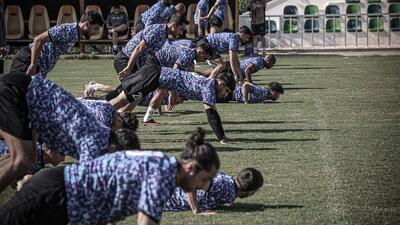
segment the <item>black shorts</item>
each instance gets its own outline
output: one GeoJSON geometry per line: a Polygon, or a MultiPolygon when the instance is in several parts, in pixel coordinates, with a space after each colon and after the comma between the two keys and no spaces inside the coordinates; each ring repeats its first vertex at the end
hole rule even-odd
{"type": "Polygon", "coordinates": [[[262,24],[252,24],[251,27],[253,35],[258,35],[265,36],[266,32],[265,25],[264,23],[262,24]]]}
{"type": "Polygon", "coordinates": [[[52,224],[68,224],[67,201],[64,180],[64,167],[56,167],[54,168],[44,169],[35,174],[26,186],[22,188],[22,190],[16,193],[10,200],[0,207],[0,225],[18,225],[33,224],[37,225],[52,224]]]}
{"type": "Polygon", "coordinates": [[[131,102],[142,99],[142,98],[155,90],[159,87],[159,79],[161,71],[161,67],[158,61],[155,57],[151,55],[147,59],[145,65],[136,72],[132,74],[126,78],[121,82],[122,88],[128,100],[131,102]]]}
{"type": "Polygon", "coordinates": [[[223,24],[223,21],[221,20],[222,19],[214,15],[212,15],[209,21],[209,27],[217,27],[221,28],[223,24]]]}
{"type": "MultiPolygon", "coordinates": [[[[114,67],[116,72],[119,73],[127,66],[129,61],[129,57],[122,51],[118,52],[114,60],[114,67]]],[[[135,64],[131,72],[133,73],[133,72],[137,71],[137,67],[136,64],[135,64]]]]}
{"type": "Polygon", "coordinates": [[[31,81],[31,76],[18,72],[20,73],[12,73],[6,74],[0,77],[0,129],[20,139],[27,140],[32,140],[32,131],[29,124],[28,114],[29,114],[28,106],[26,100],[26,93],[29,85],[31,81]]]}
{"type": "MultiPolygon", "coordinates": [[[[18,51],[14,57],[11,65],[10,72],[11,73],[15,72],[19,72],[26,73],[27,70],[31,63],[31,50],[29,46],[26,46],[18,51]]],[[[37,70],[35,71],[39,72],[40,70],[39,66],[37,66],[37,70]]]]}

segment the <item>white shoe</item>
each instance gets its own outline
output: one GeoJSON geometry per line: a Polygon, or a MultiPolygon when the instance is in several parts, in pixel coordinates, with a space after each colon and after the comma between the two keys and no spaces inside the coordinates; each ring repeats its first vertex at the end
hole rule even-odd
{"type": "Polygon", "coordinates": [[[94,94],[97,89],[96,83],[95,81],[91,81],[86,85],[85,86],[84,97],[90,97],[94,96],[94,94]]]}
{"type": "Polygon", "coordinates": [[[213,66],[213,64],[211,60],[207,60],[207,64],[211,66],[213,66]]]}

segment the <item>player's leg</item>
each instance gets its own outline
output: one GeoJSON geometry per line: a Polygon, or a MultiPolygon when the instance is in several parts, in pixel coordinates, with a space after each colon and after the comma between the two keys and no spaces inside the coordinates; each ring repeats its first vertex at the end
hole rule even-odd
{"type": "Polygon", "coordinates": [[[36,157],[34,148],[34,144],[32,140],[23,140],[16,137],[0,129],[0,137],[5,140],[9,150],[9,155],[0,161],[0,193],[6,187],[15,179],[18,177],[25,176],[35,163],[36,157]]]}
{"type": "Polygon", "coordinates": [[[0,225],[8,225],[12,224],[16,225],[29,224],[68,224],[67,206],[67,202],[64,181],[64,174],[63,176],[64,167],[57,167],[55,168],[45,169],[40,171],[32,177],[32,179],[6,203],[0,207],[0,225]]]}

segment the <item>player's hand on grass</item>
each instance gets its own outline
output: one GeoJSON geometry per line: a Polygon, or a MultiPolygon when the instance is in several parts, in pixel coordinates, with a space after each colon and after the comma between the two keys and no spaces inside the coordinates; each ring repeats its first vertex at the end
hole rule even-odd
{"type": "Polygon", "coordinates": [[[31,64],[28,68],[26,72],[27,75],[35,75],[37,73],[36,68],[36,66],[31,64]]]}
{"type": "Polygon", "coordinates": [[[127,67],[123,69],[118,75],[118,79],[121,80],[125,79],[130,73],[131,71],[131,69],[127,67]]]}

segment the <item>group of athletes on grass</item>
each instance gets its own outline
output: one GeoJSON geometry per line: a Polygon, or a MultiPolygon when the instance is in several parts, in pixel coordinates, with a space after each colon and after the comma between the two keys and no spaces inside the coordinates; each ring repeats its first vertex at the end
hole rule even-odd
{"type": "Polygon", "coordinates": [[[217,102],[234,101],[248,103],[255,103],[278,99],[285,89],[278,83],[272,81],[266,89],[253,84],[251,75],[264,67],[268,69],[274,66],[276,60],[274,56],[254,57],[238,61],[239,44],[244,44],[251,40],[253,32],[247,27],[241,27],[238,33],[226,32],[218,33],[224,19],[227,1],[219,0],[210,8],[208,0],[200,0],[194,15],[196,42],[182,38],[187,22],[183,14],[186,10],[183,4],[173,5],[170,0],[161,0],[144,13],[136,26],[133,37],[115,57],[114,66],[121,84],[115,88],[92,81],[86,87],[84,98],[76,98],[61,87],[46,79],[60,57],[82,37],[87,39],[98,31],[103,24],[102,18],[95,11],[82,14],[80,22],[57,25],[36,37],[32,44],[21,49],[14,58],[9,73],[0,77],[0,192],[18,179],[18,192],[0,208],[0,224],[104,224],[116,222],[138,212],[138,224],[159,224],[163,211],[191,210],[196,214],[208,214],[207,210],[232,202],[237,198],[247,197],[255,193],[263,184],[263,177],[259,171],[253,168],[245,168],[234,178],[219,171],[220,162],[216,151],[212,145],[204,142],[205,131],[198,127],[188,139],[179,159],[154,151],[141,151],[139,139],[136,134],[138,120],[132,111],[136,105],[148,107],[142,123],[156,124],[152,115],[165,103],[167,110],[173,110],[174,106],[186,100],[202,101],[210,125],[221,144],[227,143],[221,119],[215,107],[217,102]],[[79,163],[46,169],[42,169],[47,162],[55,166],[64,160],[65,155],[78,159],[79,163]],[[203,72],[194,71],[195,63],[212,60],[215,67],[203,72]],[[229,61],[224,61],[220,54],[229,53],[229,61]],[[93,96],[96,90],[105,92],[104,96],[93,96]]]}

